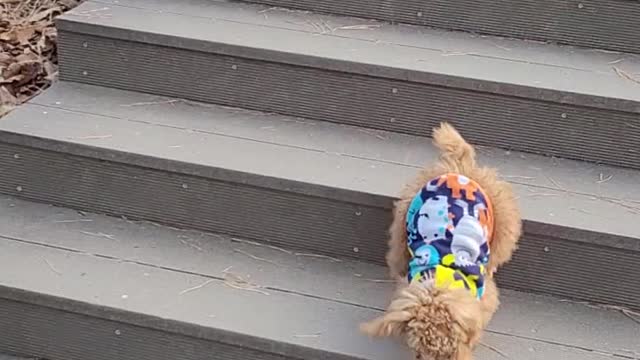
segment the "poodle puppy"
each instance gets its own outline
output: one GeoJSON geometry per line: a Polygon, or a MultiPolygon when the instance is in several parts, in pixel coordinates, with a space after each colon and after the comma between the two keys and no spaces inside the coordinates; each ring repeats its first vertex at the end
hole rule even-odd
{"type": "Polygon", "coordinates": [[[479,343],[482,334],[499,305],[499,295],[493,276],[498,268],[510,260],[521,234],[521,218],[515,195],[507,182],[499,180],[495,170],[479,166],[476,162],[475,151],[450,124],[444,123],[433,131],[433,143],[441,151],[438,163],[423,169],[414,181],[405,188],[395,205],[393,222],[390,228],[389,249],[386,258],[391,277],[398,280],[397,292],[385,313],[380,317],[362,325],[360,330],[371,336],[403,336],[418,360],[470,360],[475,346],[479,343]]]}

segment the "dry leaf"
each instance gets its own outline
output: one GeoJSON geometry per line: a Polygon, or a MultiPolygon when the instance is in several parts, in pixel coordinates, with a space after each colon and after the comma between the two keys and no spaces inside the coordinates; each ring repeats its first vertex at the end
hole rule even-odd
{"type": "Polygon", "coordinates": [[[62,11],[60,7],[56,6],[55,7],[44,10],[33,15],[29,20],[29,21],[34,22],[36,22],[47,19],[52,21],[54,15],[62,13],[62,11]]]}
{"type": "Polygon", "coordinates": [[[0,79],[0,84],[14,83],[14,86],[21,86],[33,80],[38,76],[42,69],[42,65],[40,63],[33,61],[28,61],[24,62],[11,64],[7,69],[7,73],[11,75],[5,78],[7,79],[0,79]]]}
{"type": "Polygon", "coordinates": [[[16,105],[18,104],[18,100],[5,86],[1,86],[3,87],[0,87],[0,104],[3,105],[16,105]]]}
{"type": "Polygon", "coordinates": [[[58,73],[57,66],[56,66],[50,61],[45,61],[44,64],[44,70],[46,75],[46,79],[50,81],[52,81],[56,79],[58,73]]]}
{"type": "Polygon", "coordinates": [[[4,65],[5,66],[11,63],[13,58],[12,56],[11,56],[7,53],[0,53],[0,65],[4,65]]]}
{"type": "Polygon", "coordinates": [[[31,39],[36,33],[37,28],[34,26],[28,26],[24,27],[17,27],[10,31],[1,33],[0,36],[0,40],[4,40],[4,41],[12,43],[16,43],[20,45],[28,45],[31,39]]]}
{"type": "Polygon", "coordinates": [[[0,40],[6,42],[12,42],[14,38],[14,34],[15,35],[13,31],[8,31],[10,32],[6,32],[0,33],[0,40]]]}
{"type": "Polygon", "coordinates": [[[77,6],[81,0],[0,0],[0,102],[4,105],[0,112],[3,115],[16,105],[23,103],[44,90],[54,81],[58,73],[56,47],[57,33],[53,21],[54,17],[77,6]]]}
{"type": "Polygon", "coordinates": [[[14,30],[16,41],[21,45],[28,45],[31,39],[36,33],[36,27],[32,26],[28,26],[30,27],[26,27],[14,30]]]}
{"type": "Polygon", "coordinates": [[[7,114],[8,113],[12,110],[13,110],[15,106],[9,105],[4,105],[0,104],[0,118],[7,114]]]}
{"type": "Polygon", "coordinates": [[[29,48],[25,48],[22,54],[18,55],[14,58],[17,63],[32,62],[36,62],[40,60],[41,60],[39,56],[33,52],[29,48]]]}

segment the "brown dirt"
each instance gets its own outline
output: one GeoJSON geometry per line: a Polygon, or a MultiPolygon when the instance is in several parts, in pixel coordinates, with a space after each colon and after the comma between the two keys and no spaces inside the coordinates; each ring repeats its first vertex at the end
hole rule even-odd
{"type": "Polygon", "coordinates": [[[15,107],[27,101],[47,88],[57,76],[57,61],[56,46],[57,32],[54,25],[54,18],[79,4],[82,0],[0,0],[0,117],[15,107]]]}

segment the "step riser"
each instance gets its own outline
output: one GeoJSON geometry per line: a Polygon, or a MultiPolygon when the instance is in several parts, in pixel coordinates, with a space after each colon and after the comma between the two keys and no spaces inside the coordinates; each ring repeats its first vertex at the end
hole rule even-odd
{"type": "MultiPolygon", "coordinates": [[[[349,256],[372,262],[382,263],[386,249],[385,236],[390,217],[391,199],[386,199],[387,208],[370,206],[285,191],[243,185],[241,176],[236,175],[232,182],[105,161],[0,143],[0,153],[4,154],[0,168],[5,169],[0,176],[0,191],[25,198],[93,212],[110,214],[168,224],[184,228],[201,230],[264,241],[270,241],[282,246],[332,256],[349,256]],[[358,248],[358,254],[354,255],[354,248],[358,248]],[[11,154],[19,154],[18,160],[11,154]]],[[[207,169],[189,169],[192,174],[206,174],[207,169]]],[[[283,188],[292,188],[297,186],[283,181],[283,188]]],[[[141,159],[140,163],[156,161],[141,159]]]]}
{"type": "MultiPolygon", "coordinates": [[[[450,88],[440,78],[437,86],[380,77],[351,74],[263,61],[250,60],[213,54],[91,36],[62,31],[60,37],[61,79],[70,81],[182,98],[237,107],[416,135],[428,136],[435,125],[444,120],[450,120],[475,144],[506,148],[548,155],[636,168],[640,168],[640,122],[636,113],[600,109],[450,88]]],[[[478,82],[477,88],[497,86],[478,82]]],[[[366,71],[384,74],[386,70],[372,69],[366,71]]]]}
{"type": "Polygon", "coordinates": [[[609,0],[602,1],[546,0],[537,1],[525,0],[497,1],[489,0],[452,2],[444,0],[427,1],[415,0],[390,2],[381,0],[370,1],[366,0],[328,0],[324,1],[306,0],[244,0],[248,2],[273,6],[396,22],[491,35],[551,42],[623,52],[640,52],[640,45],[637,40],[640,36],[640,29],[637,25],[640,15],[640,4],[633,1],[609,0]]]}
{"type": "Polygon", "coordinates": [[[535,229],[536,225],[525,223],[525,234],[513,259],[498,275],[499,286],[529,292],[538,292],[550,294],[565,299],[572,299],[604,304],[615,304],[640,310],[639,291],[635,290],[640,284],[640,280],[634,276],[640,275],[640,269],[638,262],[640,251],[616,248],[575,241],[599,235],[586,233],[583,238],[576,236],[571,240],[555,237],[552,233],[558,230],[548,229],[549,233],[535,229]],[[605,265],[602,259],[616,259],[605,265]],[[612,265],[616,270],[609,272],[608,264],[612,265]],[[610,274],[626,274],[620,276],[610,274]]]}
{"type": "MultiPolygon", "coordinates": [[[[213,356],[217,359],[237,359],[246,358],[266,360],[296,359],[296,357],[282,356],[252,349],[240,344],[260,341],[240,335],[225,334],[222,330],[217,337],[237,344],[222,343],[201,338],[203,331],[196,326],[107,309],[102,309],[81,303],[47,298],[34,294],[23,294],[17,297],[24,297],[25,301],[14,301],[4,297],[16,296],[6,289],[0,289],[0,346],[3,350],[29,354],[51,360],[138,360],[142,359],[175,360],[202,360],[209,359],[213,356]],[[132,323],[150,324],[154,328],[132,325],[132,323]],[[122,319],[127,322],[115,321],[109,319],[122,319]],[[187,336],[183,332],[190,332],[194,336],[187,336]],[[88,315],[84,313],[99,313],[99,315],[88,315]]],[[[203,332],[212,332],[209,328],[203,332]]]]}
{"type": "MultiPolygon", "coordinates": [[[[307,252],[337,257],[350,257],[382,265],[386,248],[386,231],[390,218],[390,199],[336,190],[332,195],[320,196],[322,190],[314,189],[314,185],[280,183],[269,188],[250,185],[251,179],[243,180],[240,176],[182,164],[117,153],[103,154],[83,146],[57,146],[57,150],[36,149],[3,142],[0,146],[1,161],[0,192],[42,202],[85,210],[159,222],[181,227],[228,234],[285,247],[303,249],[307,252]],[[88,158],[97,155],[102,159],[88,158]]],[[[498,277],[503,287],[551,294],[564,297],[640,308],[640,269],[636,263],[639,249],[598,245],[589,238],[609,236],[529,223],[525,225],[526,233],[514,260],[498,277]],[[616,273],[625,274],[625,287],[611,286],[611,279],[602,274],[601,263],[603,257],[617,260],[607,265],[607,274],[616,273]]],[[[623,244],[623,240],[611,235],[611,243],[623,244]]],[[[49,145],[33,142],[40,147],[49,145]]]]}

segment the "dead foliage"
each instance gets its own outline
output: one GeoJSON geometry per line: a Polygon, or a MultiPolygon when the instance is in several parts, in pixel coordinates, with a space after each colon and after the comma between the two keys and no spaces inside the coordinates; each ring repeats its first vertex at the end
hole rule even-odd
{"type": "Polygon", "coordinates": [[[25,102],[41,92],[50,85],[57,75],[57,63],[56,44],[57,34],[54,24],[54,18],[79,4],[80,0],[0,0],[0,117],[16,106],[25,102]]]}

